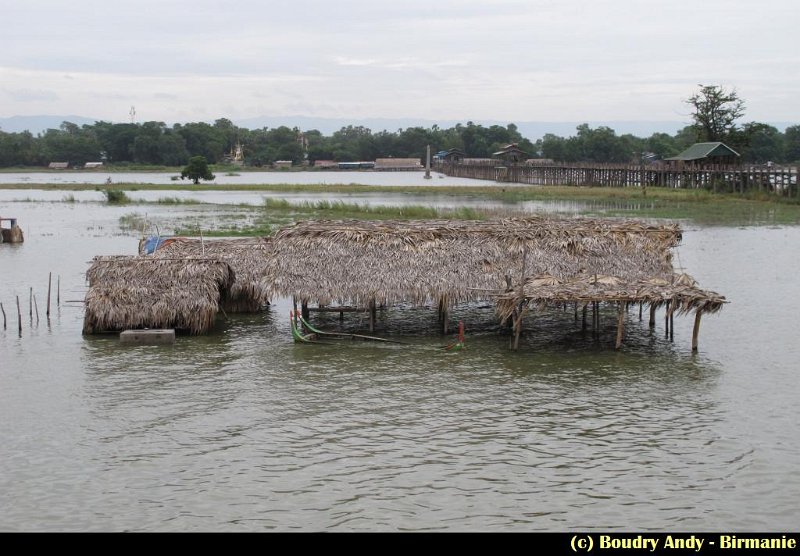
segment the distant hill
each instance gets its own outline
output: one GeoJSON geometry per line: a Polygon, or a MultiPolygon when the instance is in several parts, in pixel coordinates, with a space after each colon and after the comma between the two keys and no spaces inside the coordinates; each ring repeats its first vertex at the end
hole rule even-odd
{"type": "Polygon", "coordinates": [[[25,131],[29,131],[35,135],[43,132],[49,129],[58,129],[65,120],[80,125],[96,123],[97,119],[71,115],[64,116],[50,115],[36,115],[34,116],[15,116],[4,118],[0,118],[0,130],[9,133],[16,133],[25,131]]]}

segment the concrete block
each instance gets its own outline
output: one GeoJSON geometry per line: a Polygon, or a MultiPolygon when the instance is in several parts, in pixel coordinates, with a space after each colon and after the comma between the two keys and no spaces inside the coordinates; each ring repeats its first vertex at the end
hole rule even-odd
{"type": "Polygon", "coordinates": [[[147,330],[127,330],[120,333],[120,339],[121,343],[135,345],[163,345],[175,343],[175,329],[149,329],[147,330]]]}

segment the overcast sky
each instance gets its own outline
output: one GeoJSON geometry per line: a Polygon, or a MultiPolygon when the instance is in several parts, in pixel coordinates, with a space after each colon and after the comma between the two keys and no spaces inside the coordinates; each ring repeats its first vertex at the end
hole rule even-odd
{"type": "Polygon", "coordinates": [[[800,102],[800,3],[796,0],[585,0],[431,0],[427,1],[193,0],[0,0],[0,116],[47,114],[74,115],[126,122],[131,105],[136,107],[137,121],[157,120],[171,122],[291,115],[358,119],[367,117],[521,121],[687,120],[690,111],[684,102],[703,83],[735,88],[746,103],[746,121],[798,121],[800,102]]]}

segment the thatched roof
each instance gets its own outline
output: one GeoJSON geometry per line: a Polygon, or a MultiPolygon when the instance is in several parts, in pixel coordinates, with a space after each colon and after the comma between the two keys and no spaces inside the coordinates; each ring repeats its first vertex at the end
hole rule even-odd
{"type": "Polygon", "coordinates": [[[86,275],[90,286],[85,299],[85,313],[83,330],[85,334],[129,329],[152,328],[175,328],[196,334],[208,331],[212,327],[226,290],[230,287],[236,277],[228,263],[210,259],[190,259],[172,260],[147,257],[96,257],[86,275]]]}
{"type": "Polygon", "coordinates": [[[550,275],[538,275],[527,279],[522,289],[516,288],[497,296],[497,313],[502,318],[508,318],[523,302],[543,306],[551,304],[572,303],[585,304],[596,301],[603,302],[642,303],[651,306],[660,307],[670,302],[670,310],[679,315],[694,311],[702,313],[715,313],[727,302],[724,297],[714,292],[700,289],[692,277],[686,274],[670,274],[659,277],[628,279],[606,275],[588,275],[584,273],[565,281],[560,280],[550,275]]]}
{"type": "Polygon", "coordinates": [[[638,221],[579,218],[539,217],[484,221],[337,221],[303,222],[279,231],[273,241],[273,259],[269,272],[274,294],[304,299],[365,305],[371,300],[386,304],[402,302],[429,303],[444,298],[450,304],[488,298],[507,289],[508,280],[518,283],[524,277],[548,273],[563,281],[581,274],[624,276],[628,280],[648,279],[672,273],[670,249],[680,242],[681,230],[677,225],[652,226],[638,221]]]}
{"type": "Polygon", "coordinates": [[[148,257],[163,259],[200,258],[216,259],[228,263],[235,273],[235,280],[223,302],[224,310],[230,312],[256,312],[270,301],[270,284],[267,277],[267,268],[272,257],[272,246],[269,237],[243,238],[206,240],[178,238],[173,242],[160,248],[148,257]]]}

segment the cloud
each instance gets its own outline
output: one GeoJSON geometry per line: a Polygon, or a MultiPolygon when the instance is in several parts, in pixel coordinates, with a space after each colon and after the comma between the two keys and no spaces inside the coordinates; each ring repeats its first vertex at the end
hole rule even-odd
{"type": "Polygon", "coordinates": [[[53,101],[59,100],[59,96],[54,90],[34,89],[14,89],[4,88],[3,92],[14,101],[25,103],[30,102],[53,101]]]}

